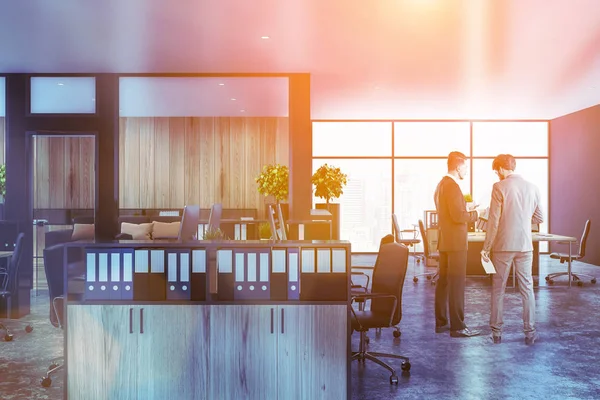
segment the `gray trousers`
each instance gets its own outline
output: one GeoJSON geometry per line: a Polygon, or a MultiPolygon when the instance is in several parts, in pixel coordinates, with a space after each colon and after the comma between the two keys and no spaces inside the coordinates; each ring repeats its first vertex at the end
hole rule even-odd
{"type": "Polygon", "coordinates": [[[491,258],[497,273],[493,275],[492,282],[491,314],[490,319],[490,325],[493,335],[501,335],[503,324],[503,307],[505,290],[510,271],[510,267],[514,262],[516,275],[519,291],[522,297],[523,311],[523,322],[525,336],[530,337],[534,335],[535,331],[535,299],[534,295],[532,273],[533,254],[532,250],[527,252],[492,252],[491,258]]]}

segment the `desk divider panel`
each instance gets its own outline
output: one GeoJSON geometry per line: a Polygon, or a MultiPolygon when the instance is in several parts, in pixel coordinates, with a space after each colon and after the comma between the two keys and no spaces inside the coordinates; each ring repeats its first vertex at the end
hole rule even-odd
{"type": "Polygon", "coordinates": [[[133,249],[98,249],[86,248],[85,252],[86,274],[85,299],[92,300],[131,300],[133,297],[133,276],[132,272],[133,266],[133,249]]]}
{"type": "Polygon", "coordinates": [[[271,297],[270,291],[271,287],[270,278],[271,263],[270,252],[270,248],[265,248],[247,249],[234,249],[235,286],[234,295],[234,300],[269,300],[271,297]]]}

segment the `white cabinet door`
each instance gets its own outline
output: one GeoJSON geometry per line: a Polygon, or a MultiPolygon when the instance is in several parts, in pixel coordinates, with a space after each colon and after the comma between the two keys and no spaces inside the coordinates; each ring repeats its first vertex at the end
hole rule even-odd
{"type": "Polygon", "coordinates": [[[279,311],[279,319],[283,318],[283,331],[280,322],[279,329],[278,348],[279,382],[278,399],[289,399],[314,400],[347,399],[348,359],[348,310],[347,305],[292,305],[290,306],[279,306],[284,312],[279,311]]]}
{"type": "Polygon", "coordinates": [[[260,400],[277,398],[277,306],[263,305],[217,305],[211,307],[210,313],[209,376],[208,380],[209,394],[208,399],[231,400],[260,400]]]}
{"type": "Polygon", "coordinates": [[[67,398],[72,399],[100,400],[113,399],[134,400],[138,398],[136,391],[137,377],[137,338],[130,320],[133,315],[131,306],[123,305],[68,305],[67,310],[67,398]]]}
{"type": "Polygon", "coordinates": [[[148,305],[135,307],[136,318],[138,322],[136,326],[138,338],[138,375],[137,380],[138,398],[147,400],[158,399],[162,400],[167,399],[207,399],[207,395],[209,323],[209,306],[185,305],[148,305]]]}

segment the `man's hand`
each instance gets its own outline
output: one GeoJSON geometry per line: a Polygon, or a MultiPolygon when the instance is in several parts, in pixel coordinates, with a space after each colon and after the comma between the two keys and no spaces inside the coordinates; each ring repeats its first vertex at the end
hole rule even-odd
{"type": "Polygon", "coordinates": [[[481,255],[484,260],[484,261],[489,262],[490,258],[489,259],[490,253],[490,251],[481,250],[481,255]]]}
{"type": "Polygon", "coordinates": [[[473,205],[469,207],[468,206],[468,211],[470,212],[474,211],[478,211],[477,209],[479,206],[479,204],[474,204],[476,205],[473,205]]]}

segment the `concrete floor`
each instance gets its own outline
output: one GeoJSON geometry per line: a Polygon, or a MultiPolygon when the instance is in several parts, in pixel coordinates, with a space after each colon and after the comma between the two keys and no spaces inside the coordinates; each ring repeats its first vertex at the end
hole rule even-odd
{"type": "MultiPolygon", "coordinates": [[[[379,336],[371,331],[369,350],[407,355],[412,365],[409,377],[400,375],[398,386],[389,384],[389,372],[368,360],[364,366],[353,361],[351,369],[352,399],[538,399],[600,399],[600,284],[593,285],[588,282],[582,287],[567,288],[566,278],[560,279],[551,287],[543,279],[546,273],[561,270],[565,267],[543,255],[540,268],[542,280],[536,289],[538,329],[541,338],[532,346],[526,346],[523,340],[520,297],[514,289],[508,289],[505,306],[505,329],[502,343],[494,346],[489,338],[489,303],[491,288],[488,278],[468,278],[466,293],[466,322],[470,327],[482,329],[486,335],[472,338],[451,338],[448,333],[435,334],[433,312],[434,287],[424,278],[413,284],[412,277],[414,272],[424,268],[411,260],[404,288],[403,299],[403,318],[400,324],[402,337],[394,340],[391,329],[384,329],[379,336]]],[[[8,323],[14,329],[15,339],[11,342],[0,341],[0,400],[25,399],[62,399],[64,379],[59,373],[50,388],[40,388],[39,380],[54,357],[62,355],[63,338],[62,331],[51,326],[48,320],[48,297],[41,289],[32,299],[32,313],[21,320],[8,323]],[[34,331],[28,334],[23,331],[24,321],[34,324],[34,331]]],[[[574,269],[600,274],[598,267],[574,262],[574,269]]],[[[353,256],[353,265],[370,264],[374,256],[353,256]]],[[[352,350],[358,349],[358,333],[352,336],[352,350]]],[[[391,364],[400,371],[400,360],[390,360],[391,364]]]]}

